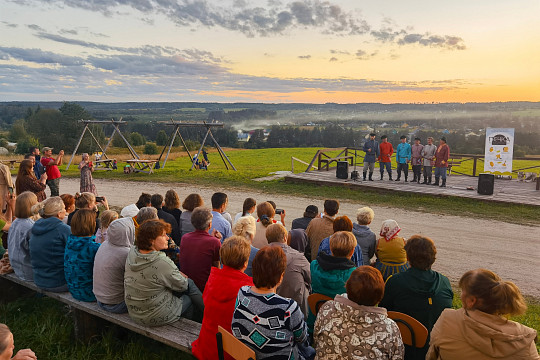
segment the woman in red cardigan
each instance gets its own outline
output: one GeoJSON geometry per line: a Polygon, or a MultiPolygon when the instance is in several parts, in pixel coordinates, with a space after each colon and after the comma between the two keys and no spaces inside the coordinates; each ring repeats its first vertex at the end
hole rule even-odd
{"type": "MultiPolygon", "coordinates": [[[[205,287],[203,298],[205,309],[201,330],[198,339],[192,343],[192,352],[195,357],[200,360],[214,360],[218,358],[217,350],[216,335],[219,325],[231,332],[231,325],[235,304],[239,289],[243,286],[253,286],[252,278],[243,273],[247,267],[251,249],[250,242],[241,236],[232,236],[225,240],[222,245],[220,251],[221,261],[223,265],[222,269],[212,267],[210,275],[205,287]]],[[[226,355],[226,359],[233,359],[226,355]]]]}

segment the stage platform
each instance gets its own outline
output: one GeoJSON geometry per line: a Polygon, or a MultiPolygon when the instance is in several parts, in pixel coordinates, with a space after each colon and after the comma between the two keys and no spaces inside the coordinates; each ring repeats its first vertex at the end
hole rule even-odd
{"type": "MultiPolygon", "coordinates": [[[[335,167],[328,170],[311,171],[306,173],[291,174],[285,177],[285,181],[291,182],[310,183],[329,186],[344,186],[354,189],[370,189],[375,191],[388,192],[396,192],[413,193],[436,196],[449,196],[476,199],[482,201],[502,203],[523,204],[540,207],[540,191],[536,191],[536,182],[531,182],[527,183],[514,180],[495,179],[494,191],[493,195],[481,195],[477,193],[477,188],[478,178],[469,176],[453,175],[447,177],[447,187],[445,188],[409,182],[405,183],[402,178],[400,182],[393,181],[389,181],[386,173],[385,179],[380,181],[380,174],[377,170],[373,175],[374,181],[362,181],[362,172],[360,171],[360,179],[356,181],[350,179],[337,179],[335,167]]],[[[413,178],[412,172],[409,172],[409,181],[413,178]]],[[[394,180],[396,176],[394,172],[394,180]]]]}

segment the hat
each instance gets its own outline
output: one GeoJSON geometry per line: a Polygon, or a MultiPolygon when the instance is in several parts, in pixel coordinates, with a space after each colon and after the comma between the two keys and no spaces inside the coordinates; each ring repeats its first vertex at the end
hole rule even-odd
{"type": "Polygon", "coordinates": [[[133,217],[138,215],[139,209],[135,204],[130,204],[122,209],[120,215],[124,218],[129,217],[133,217]]]}
{"type": "Polygon", "coordinates": [[[446,143],[447,142],[446,137],[445,138],[444,136],[439,139],[442,140],[446,143]]]}
{"type": "Polygon", "coordinates": [[[42,150],[42,152],[47,152],[45,151],[53,150],[53,148],[51,147],[44,147],[42,150]]]}
{"type": "Polygon", "coordinates": [[[314,205],[308,205],[305,210],[305,212],[317,214],[319,211],[318,212],[318,207],[314,205]]]}
{"type": "Polygon", "coordinates": [[[374,137],[377,135],[374,133],[370,133],[369,135],[370,137],[374,137]]]}

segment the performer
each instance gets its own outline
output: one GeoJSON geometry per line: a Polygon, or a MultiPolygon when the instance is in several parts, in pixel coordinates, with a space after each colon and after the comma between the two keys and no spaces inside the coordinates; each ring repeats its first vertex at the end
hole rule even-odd
{"type": "Polygon", "coordinates": [[[442,187],[446,187],[446,178],[448,163],[450,152],[449,146],[446,143],[446,137],[441,137],[439,145],[436,152],[435,159],[436,157],[435,164],[435,183],[431,185],[433,185],[442,187]],[[442,182],[439,186],[439,179],[442,178],[442,182]]]}
{"type": "Polygon", "coordinates": [[[52,152],[53,148],[49,147],[44,147],[42,152],[43,152],[44,157],[41,158],[41,163],[46,168],[47,178],[46,182],[49,187],[51,192],[51,196],[59,196],[59,186],[61,175],[58,165],[62,165],[62,162],[64,154],[64,150],[60,150],[58,157],[56,159],[52,158],[52,152]]]}
{"type": "Polygon", "coordinates": [[[392,181],[391,157],[394,151],[392,144],[388,142],[387,135],[381,135],[381,143],[379,147],[380,149],[380,155],[378,159],[380,162],[380,180],[383,180],[384,169],[386,168],[387,172],[389,176],[389,180],[392,181]]]}
{"type": "Polygon", "coordinates": [[[407,182],[408,174],[408,164],[411,158],[411,145],[407,143],[407,138],[404,134],[400,137],[401,143],[397,147],[396,152],[397,172],[398,176],[395,181],[400,181],[402,171],[404,174],[404,181],[407,182]]]}
{"type": "Polygon", "coordinates": [[[89,161],[89,153],[82,153],[82,160],[78,167],[80,171],[80,193],[86,192],[90,192],[96,196],[98,195],[96,189],[95,185],[93,181],[92,173],[94,170],[93,162],[89,161]]]}
{"type": "Polygon", "coordinates": [[[432,180],[432,168],[434,161],[435,155],[437,148],[437,146],[433,144],[433,138],[429,136],[427,140],[428,144],[423,147],[422,152],[423,164],[424,168],[423,172],[424,180],[421,184],[431,184],[432,180]]]}
{"type": "Polygon", "coordinates": [[[420,183],[421,173],[422,169],[422,156],[421,154],[424,146],[421,143],[421,139],[417,137],[415,137],[414,141],[415,143],[411,146],[412,158],[412,168],[414,176],[413,181],[413,182],[417,182],[420,183]]]}
{"type": "Polygon", "coordinates": [[[375,140],[376,134],[374,133],[370,133],[370,139],[365,142],[363,146],[363,151],[365,151],[364,163],[363,170],[363,181],[367,180],[366,179],[367,170],[369,169],[369,181],[373,181],[372,177],[374,170],[375,161],[379,156],[380,152],[379,151],[379,143],[375,140]]]}

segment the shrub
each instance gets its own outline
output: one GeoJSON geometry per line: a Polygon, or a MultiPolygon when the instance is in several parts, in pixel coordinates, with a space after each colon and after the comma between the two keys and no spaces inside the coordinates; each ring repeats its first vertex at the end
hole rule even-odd
{"type": "Polygon", "coordinates": [[[155,143],[146,143],[145,147],[144,148],[144,154],[151,155],[157,154],[158,153],[158,149],[155,143]]]}

